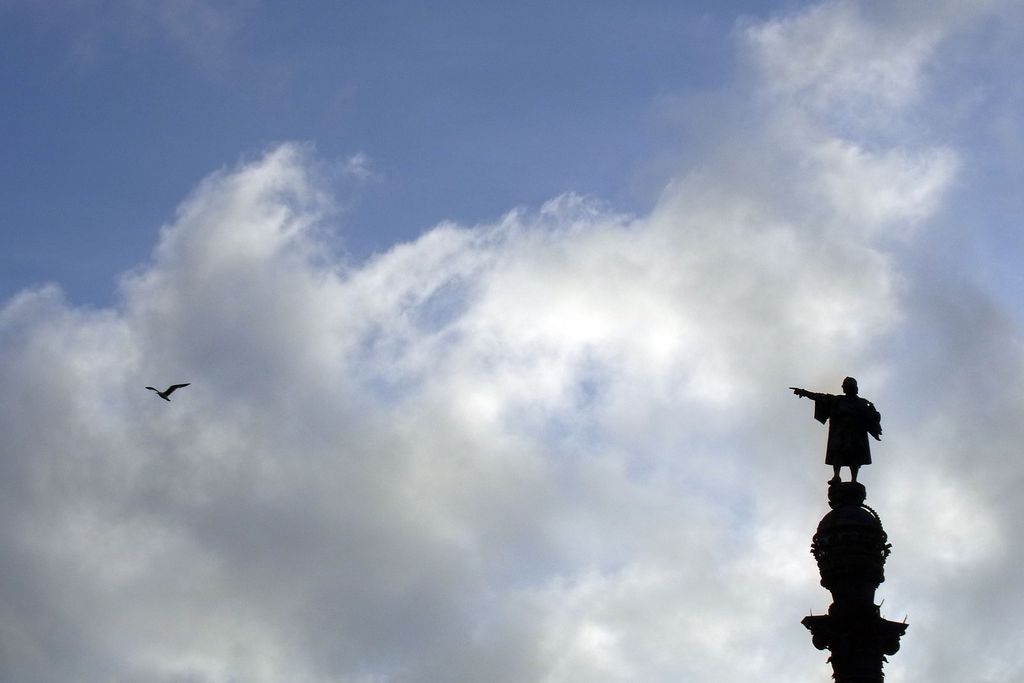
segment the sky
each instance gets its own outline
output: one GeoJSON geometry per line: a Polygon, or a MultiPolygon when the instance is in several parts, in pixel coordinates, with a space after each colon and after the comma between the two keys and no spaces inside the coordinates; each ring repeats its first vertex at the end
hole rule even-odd
{"type": "Polygon", "coordinates": [[[1020,542],[1024,384],[1021,85],[1024,7],[1009,0],[870,2],[345,2],[0,0],[0,122],[7,163],[0,170],[0,602],[0,681],[175,683],[635,683],[828,680],[830,669],[799,620],[829,606],[808,546],[826,506],[825,430],[787,386],[837,393],[848,374],[882,413],[883,437],[860,476],[894,546],[878,596],[884,617],[911,624],[886,680],[997,683],[1024,678],[1024,583],[1020,542]],[[143,388],[190,381],[166,403],[143,388]]]}

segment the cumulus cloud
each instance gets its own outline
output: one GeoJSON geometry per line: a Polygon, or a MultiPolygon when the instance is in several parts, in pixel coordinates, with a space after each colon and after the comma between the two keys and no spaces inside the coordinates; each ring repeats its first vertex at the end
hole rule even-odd
{"type": "Polygon", "coordinates": [[[798,16],[786,16],[751,26],[746,33],[749,47],[755,54],[765,88],[774,95],[795,100],[815,114],[832,117],[850,114],[887,117],[899,113],[921,96],[922,71],[943,35],[942,27],[919,21],[911,32],[899,23],[872,21],[863,3],[846,0],[838,0],[813,6],[798,16]]]}
{"type": "Polygon", "coordinates": [[[361,683],[789,680],[829,675],[798,619],[828,604],[808,551],[809,537],[823,509],[822,434],[804,405],[784,391],[792,383],[831,391],[850,373],[882,409],[887,434],[865,479],[896,545],[882,593],[889,617],[912,617],[904,651],[892,659],[889,680],[975,681],[979,654],[989,681],[1017,679],[1018,553],[1008,542],[1020,505],[1013,496],[1022,363],[1021,331],[968,283],[952,284],[906,257],[942,208],[959,163],[952,148],[872,145],[825,115],[881,87],[881,104],[904,113],[924,89],[919,63],[941,37],[933,24],[900,32],[841,3],[751,26],[742,36],[768,86],[798,97],[763,100],[765,126],[746,133],[753,149],[773,149],[751,184],[737,181],[721,157],[674,179],[648,214],[630,217],[572,193],[478,226],[440,225],[361,264],[341,263],[333,254],[333,202],[311,149],[289,144],[203,180],[162,231],[151,261],[123,277],[116,308],[74,308],[51,286],[20,293],[0,310],[0,380],[12,398],[2,404],[0,675],[3,680],[280,681],[361,683]],[[171,403],[154,400],[142,386],[192,381],[171,403]],[[866,73],[858,72],[860,38],[883,35],[866,73]],[[788,192],[764,191],[784,177],[788,192]]]}

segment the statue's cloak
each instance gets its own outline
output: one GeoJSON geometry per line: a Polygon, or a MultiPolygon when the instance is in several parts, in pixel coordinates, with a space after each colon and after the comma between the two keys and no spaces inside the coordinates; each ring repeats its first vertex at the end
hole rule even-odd
{"type": "Polygon", "coordinates": [[[871,402],[858,396],[818,394],[814,397],[815,406],[814,418],[822,423],[829,422],[829,427],[825,463],[836,466],[859,466],[871,463],[871,458],[868,438],[869,434],[879,439],[881,435],[880,415],[871,402]]]}

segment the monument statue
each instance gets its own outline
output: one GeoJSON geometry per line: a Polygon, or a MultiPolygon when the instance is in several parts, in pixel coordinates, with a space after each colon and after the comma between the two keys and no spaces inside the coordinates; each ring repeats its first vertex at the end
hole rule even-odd
{"type": "Polygon", "coordinates": [[[802,388],[790,387],[796,396],[812,399],[815,403],[814,418],[823,424],[829,423],[825,462],[833,466],[834,476],[830,483],[840,483],[840,467],[849,466],[852,482],[856,482],[859,467],[871,463],[868,434],[880,441],[882,431],[879,413],[871,402],[858,396],[857,380],[847,376],[842,383],[843,395],[810,392],[802,388]]]}
{"type": "Polygon", "coordinates": [[[880,415],[871,402],[859,397],[856,379],[848,377],[842,383],[843,395],[831,395],[790,387],[797,396],[815,401],[814,418],[829,425],[825,463],[834,466],[834,477],[828,484],[829,511],[822,517],[812,538],[811,550],[819,569],[820,585],[831,593],[832,603],[825,614],[806,616],[801,622],[811,633],[813,645],[820,650],[829,650],[833,683],[884,683],[883,664],[900,649],[900,640],[909,628],[907,622],[894,622],[882,617],[880,607],[875,601],[878,588],[884,581],[884,565],[892,549],[878,513],[866,504],[866,488],[856,480],[859,467],[871,462],[868,435],[880,440],[881,432],[880,415]],[[853,480],[845,482],[839,478],[842,465],[850,468],[853,480]]]}

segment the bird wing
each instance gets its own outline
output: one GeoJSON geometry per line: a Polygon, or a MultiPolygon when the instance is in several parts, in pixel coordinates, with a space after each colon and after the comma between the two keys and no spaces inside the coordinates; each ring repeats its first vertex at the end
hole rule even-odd
{"type": "Polygon", "coordinates": [[[181,384],[175,384],[171,386],[163,393],[170,394],[176,390],[190,385],[190,383],[185,383],[181,384]]]}

